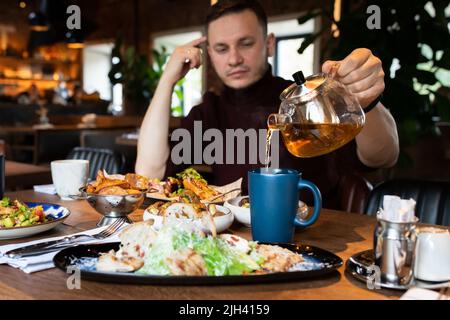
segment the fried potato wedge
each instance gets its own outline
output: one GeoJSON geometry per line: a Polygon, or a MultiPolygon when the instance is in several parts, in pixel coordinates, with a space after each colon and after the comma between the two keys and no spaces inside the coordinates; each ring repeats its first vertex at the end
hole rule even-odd
{"type": "Polygon", "coordinates": [[[102,195],[126,195],[128,194],[127,190],[119,186],[112,186],[104,188],[97,194],[102,195]]]}
{"type": "Polygon", "coordinates": [[[117,174],[118,175],[109,175],[102,170],[97,171],[96,181],[89,183],[86,187],[86,192],[91,194],[110,195],[136,195],[141,194],[146,191],[149,187],[149,179],[144,176],[132,173],[126,174],[125,176],[117,174]]]}
{"type": "Polygon", "coordinates": [[[121,180],[106,180],[96,187],[96,192],[100,193],[103,189],[113,187],[115,186],[120,187],[124,189],[128,189],[130,187],[128,182],[121,180]]]}
{"type": "Polygon", "coordinates": [[[147,190],[149,186],[149,180],[147,177],[137,174],[131,173],[129,173],[125,175],[125,181],[127,181],[132,189],[145,190],[147,190]]]}

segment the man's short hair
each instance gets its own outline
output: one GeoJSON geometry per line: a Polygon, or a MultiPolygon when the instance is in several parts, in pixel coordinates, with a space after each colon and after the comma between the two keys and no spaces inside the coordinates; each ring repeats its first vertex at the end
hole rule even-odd
{"type": "Polygon", "coordinates": [[[210,23],[218,19],[223,16],[230,14],[244,12],[242,11],[248,10],[252,11],[256,16],[263,30],[264,35],[267,35],[267,16],[263,8],[258,1],[254,0],[219,0],[217,3],[210,7],[209,11],[206,17],[206,23],[205,21],[206,30],[207,32],[210,23]]]}

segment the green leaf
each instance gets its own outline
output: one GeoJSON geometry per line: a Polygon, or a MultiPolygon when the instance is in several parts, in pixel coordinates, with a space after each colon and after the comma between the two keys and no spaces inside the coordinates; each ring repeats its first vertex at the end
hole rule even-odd
{"type": "Polygon", "coordinates": [[[445,50],[440,60],[435,63],[435,66],[445,69],[450,70],[450,50],[445,50]]]}
{"type": "Polygon", "coordinates": [[[180,89],[176,90],[174,90],[174,92],[176,95],[179,101],[182,101],[184,97],[183,91],[180,89]]]}
{"type": "Polygon", "coordinates": [[[172,114],[180,116],[183,115],[183,107],[181,106],[174,106],[176,107],[172,107],[171,110],[172,114]]]}
{"type": "Polygon", "coordinates": [[[10,205],[10,199],[7,197],[3,197],[1,201],[0,202],[0,206],[7,207],[10,205]]]}

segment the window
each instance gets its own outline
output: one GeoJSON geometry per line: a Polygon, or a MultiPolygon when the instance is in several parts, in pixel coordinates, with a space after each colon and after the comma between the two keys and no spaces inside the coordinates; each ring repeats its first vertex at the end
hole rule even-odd
{"type": "Polygon", "coordinates": [[[83,50],[83,91],[89,94],[96,92],[98,92],[102,100],[111,101],[110,107],[110,112],[116,115],[123,113],[122,84],[111,85],[108,74],[111,69],[111,52],[114,45],[113,43],[104,43],[102,44],[98,44],[86,45],[83,50]]]}
{"type": "Polygon", "coordinates": [[[302,25],[299,25],[296,18],[292,18],[269,22],[268,27],[268,33],[274,33],[276,38],[276,44],[274,57],[269,59],[269,61],[273,67],[273,73],[278,76],[288,79],[292,79],[292,74],[300,70],[307,76],[313,74],[315,70],[315,57],[316,45],[312,44],[305,50],[303,54],[298,54],[298,50],[300,47],[304,37],[314,32],[314,23],[313,19],[302,25]]]}
{"type": "MultiPolygon", "coordinates": [[[[179,116],[187,115],[192,107],[200,103],[202,96],[202,82],[203,66],[198,69],[190,70],[179,86],[176,87],[172,99],[172,115],[179,116]]],[[[159,51],[164,46],[170,55],[176,47],[189,42],[202,36],[202,31],[189,31],[191,32],[172,33],[172,34],[157,36],[153,37],[153,47],[159,51]]]]}
{"type": "Polygon", "coordinates": [[[110,43],[102,44],[86,45],[83,50],[83,89],[86,93],[91,94],[95,92],[99,93],[101,99],[110,101],[112,97],[112,90],[110,81],[108,77],[108,73],[111,68],[111,50],[114,44],[110,43]]]}

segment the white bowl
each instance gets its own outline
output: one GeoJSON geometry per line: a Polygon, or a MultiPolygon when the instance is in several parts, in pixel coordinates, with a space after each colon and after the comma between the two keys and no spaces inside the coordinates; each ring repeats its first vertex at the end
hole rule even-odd
{"type": "MultiPolygon", "coordinates": [[[[226,230],[230,227],[234,220],[234,216],[231,210],[225,207],[220,205],[216,205],[217,209],[225,214],[221,216],[214,217],[214,222],[218,233],[222,232],[226,230]]],[[[150,220],[154,220],[154,227],[157,231],[162,227],[164,220],[162,216],[153,214],[146,210],[145,209],[143,216],[143,221],[150,220]]],[[[187,221],[193,221],[192,219],[184,218],[186,219],[178,218],[187,221]]],[[[209,230],[203,229],[204,232],[209,232],[209,230]]]]}
{"type": "MultiPolygon", "coordinates": [[[[250,208],[246,208],[239,206],[240,201],[245,198],[248,198],[248,196],[238,196],[240,197],[233,198],[226,201],[225,200],[224,207],[229,208],[234,215],[237,221],[243,224],[248,227],[251,227],[251,219],[250,208]]],[[[308,208],[304,202],[299,201],[299,207],[297,215],[298,219],[305,219],[308,214],[308,208]]]]}
{"type": "Polygon", "coordinates": [[[252,226],[251,225],[251,221],[250,208],[246,208],[239,206],[240,201],[245,198],[248,198],[248,196],[238,196],[240,197],[233,198],[226,201],[225,200],[224,206],[227,208],[231,210],[237,221],[243,224],[248,227],[252,226]]]}

